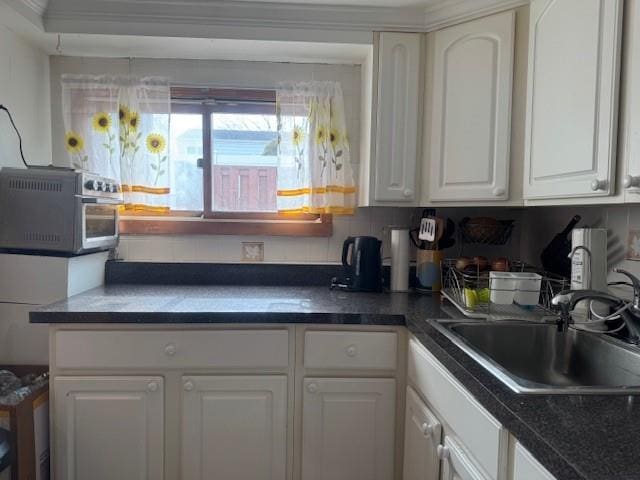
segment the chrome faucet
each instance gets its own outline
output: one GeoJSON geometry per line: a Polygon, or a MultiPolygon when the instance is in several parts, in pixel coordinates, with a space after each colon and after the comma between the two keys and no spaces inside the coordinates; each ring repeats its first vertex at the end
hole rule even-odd
{"type": "MultiPolygon", "coordinates": [[[[558,331],[565,331],[569,324],[573,323],[571,313],[577,304],[583,300],[593,300],[604,303],[616,310],[623,308],[627,302],[620,298],[607,292],[603,292],[595,290],[566,290],[557,294],[552,300],[552,304],[560,307],[560,315],[557,321],[558,331]]],[[[634,292],[633,299],[630,306],[619,314],[625,324],[629,334],[627,340],[631,343],[640,344],[640,280],[629,272],[622,269],[615,269],[612,271],[625,275],[630,279],[634,292]]]]}

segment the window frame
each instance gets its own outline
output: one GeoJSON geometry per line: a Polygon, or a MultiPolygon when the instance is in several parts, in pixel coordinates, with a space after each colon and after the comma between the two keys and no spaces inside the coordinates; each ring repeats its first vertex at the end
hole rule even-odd
{"type": "Polygon", "coordinates": [[[244,113],[264,113],[274,111],[276,98],[274,90],[240,89],[226,89],[202,87],[187,87],[171,86],[171,113],[193,113],[202,115],[203,127],[203,211],[172,210],[168,213],[130,212],[121,213],[119,225],[121,234],[145,235],[162,234],[213,234],[246,235],[289,236],[332,236],[332,214],[290,214],[284,215],[273,212],[217,212],[212,210],[213,188],[212,176],[211,114],[216,112],[237,111],[238,104],[245,106],[244,113]],[[229,110],[229,103],[233,103],[233,110],[229,110]]]}

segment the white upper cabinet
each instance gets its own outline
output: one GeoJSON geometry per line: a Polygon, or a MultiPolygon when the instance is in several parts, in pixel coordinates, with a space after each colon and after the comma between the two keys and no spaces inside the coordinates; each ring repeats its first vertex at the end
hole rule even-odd
{"type": "MultiPolygon", "coordinates": [[[[378,34],[377,49],[370,67],[369,75],[373,86],[370,98],[365,98],[367,89],[363,88],[363,103],[370,103],[370,111],[363,110],[365,126],[371,131],[363,133],[364,142],[370,141],[370,146],[365,146],[361,184],[362,189],[360,203],[366,205],[384,204],[386,203],[415,204],[418,197],[416,190],[417,182],[419,147],[419,133],[421,129],[422,42],[423,34],[414,33],[383,32],[378,34]]],[[[363,68],[367,77],[367,66],[363,68]]]]}
{"type": "Polygon", "coordinates": [[[530,27],[524,185],[525,199],[543,199],[600,196],[607,196],[614,193],[619,62],[623,0],[532,0],[530,7],[530,27]]]}
{"type": "Polygon", "coordinates": [[[453,201],[476,200],[481,201],[504,200],[509,199],[509,183],[512,82],[513,74],[515,12],[510,11],[436,31],[429,39],[433,44],[431,108],[429,126],[430,145],[425,146],[429,149],[429,199],[433,201],[453,201]]]}
{"type": "Polygon", "coordinates": [[[278,480],[286,478],[287,381],[287,376],[265,376],[183,376],[183,389],[182,480],[206,480],[210,479],[225,480],[247,479],[258,480],[278,480]]]}
{"type": "Polygon", "coordinates": [[[640,65],[640,4],[636,1],[625,2],[623,49],[623,62],[624,80],[622,84],[620,103],[621,107],[619,144],[618,149],[618,161],[622,161],[622,188],[624,192],[625,202],[640,202],[640,65]]]}

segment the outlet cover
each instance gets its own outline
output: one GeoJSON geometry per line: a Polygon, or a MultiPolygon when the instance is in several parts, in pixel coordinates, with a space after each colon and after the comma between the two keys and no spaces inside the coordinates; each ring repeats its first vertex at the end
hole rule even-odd
{"type": "Polygon", "coordinates": [[[260,262],[264,261],[264,242],[242,242],[241,255],[242,261],[253,262],[260,262]]]}

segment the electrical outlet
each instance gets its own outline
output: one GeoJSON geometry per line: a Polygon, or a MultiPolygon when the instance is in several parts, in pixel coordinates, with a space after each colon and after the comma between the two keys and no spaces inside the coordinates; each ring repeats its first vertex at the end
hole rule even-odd
{"type": "Polygon", "coordinates": [[[253,262],[260,262],[264,261],[264,242],[242,242],[241,251],[241,255],[242,261],[253,262]]]}

